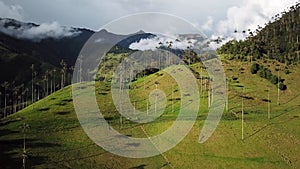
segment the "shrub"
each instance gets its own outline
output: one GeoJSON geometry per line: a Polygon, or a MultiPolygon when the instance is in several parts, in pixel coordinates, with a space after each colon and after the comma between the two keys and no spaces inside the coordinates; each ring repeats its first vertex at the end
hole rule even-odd
{"type": "Polygon", "coordinates": [[[258,73],[257,71],[258,76],[259,76],[263,78],[267,77],[266,76],[266,74],[264,70],[265,69],[259,69],[258,73]]]}
{"type": "Polygon", "coordinates": [[[281,83],[279,83],[279,89],[283,91],[287,89],[287,86],[285,84],[281,83]]]}
{"type": "Polygon", "coordinates": [[[290,74],[290,71],[287,69],[285,69],[284,72],[286,74],[290,74]]]}
{"type": "Polygon", "coordinates": [[[271,80],[270,78],[271,83],[275,84],[279,83],[277,82],[279,81],[277,76],[272,75],[271,80]]]}
{"type": "Polygon", "coordinates": [[[251,72],[252,74],[256,74],[258,71],[260,67],[259,64],[255,63],[253,63],[251,67],[251,72]]]}

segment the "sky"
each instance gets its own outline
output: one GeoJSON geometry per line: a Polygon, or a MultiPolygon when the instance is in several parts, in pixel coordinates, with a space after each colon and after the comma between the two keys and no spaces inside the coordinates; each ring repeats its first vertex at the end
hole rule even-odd
{"type": "Polygon", "coordinates": [[[258,24],[262,26],[271,19],[272,16],[285,10],[289,7],[295,4],[298,0],[214,0],[0,0],[0,17],[10,18],[38,23],[44,25],[61,25],[75,27],[88,28],[94,30],[100,30],[106,24],[121,17],[141,12],[161,12],[177,16],[185,19],[204,32],[208,37],[217,38],[218,36],[226,38],[230,37],[243,38],[242,30],[256,29],[258,24]],[[238,30],[239,34],[233,34],[234,30],[238,30]]]}

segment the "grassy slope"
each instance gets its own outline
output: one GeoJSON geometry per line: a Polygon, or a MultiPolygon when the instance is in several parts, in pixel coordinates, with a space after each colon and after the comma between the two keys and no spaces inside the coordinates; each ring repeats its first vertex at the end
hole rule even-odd
{"type": "MultiPolygon", "coordinates": [[[[34,168],[141,168],[201,168],[287,168],[300,166],[299,151],[298,145],[300,138],[299,114],[300,91],[296,88],[300,79],[300,73],[297,66],[292,68],[292,73],[288,75],[282,74],[288,85],[288,90],[281,93],[281,106],[276,105],[277,92],[276,87],[267,81],[249,73],[250,64],[235,62],[227,62],[225,66],[227,78],[238,77],[238,81],[231,81],[229,88],[229,97],[230,101],[229,112],[225,114],[216,131],[210,139],[204,144],[198,144],[198,138],[207,113],[207,100],[205,96],[201,101],[200,110],[197,121],[188,136],[173,149],[158,156],[145,159],[130,159],[114,155],[105,151],[93,143],[85,134],[79,124],[73,108],[69,87],[59,91],[43,100],[2,121],[0,125],[0,154],[1,168],[17,168],[21,167],[22,142],[23,136],[19,127],[25,122],[31,126],[27,131],[27,149],[29,156],[28,165],[34,168]],[[249,99],[245,99],[245,140],[241,141],[241,122],[240,118],[241,104],[241,83],[246,87],[245,92],[249,99]],[[269,83],[271,88],[271,120],[267,120],[267,103],[261,100],[267,98],[266,87],[269,83]],[[166,164],[168,159],[171,165],[166,164]],[[245,68],[244,72],[239,68],[245,68]]],[[[123,133],[138,137],[146,137],[141,127],[145,129],[148,135],[155,135],[160,133],[170,126],[176,117],[177,112],[172,113],[169,100],[167,110],[162,117],[151,123],[144,125],[140,125],[125,121],[122,129],[119,128],[119,116],[114,108],[109,90],[109,83],[97,83],[97,100],[101,109],[110,120],[113,127],[123,133]]],[[[145,78],[146,92],[144,92],[144,79],[140,79],[132,85],[138,87],[132,90],[130,94],[133,102],[146,99],[150,91],[154,89],[156,81],[160,82],[159,89],[164,90],[170,100],[171,89],[165,84],[169,84],[172,80],[167,74],[159,75],[155,74],[145,78]]],[[[137,102],[136,107],[141,110],[145,110],[146,101],[137,102]]],[[[194,64],[192,68],[200,73],[199,64],[194,64]]],[[[178,107],[180,101],[176,101],[174,108],[178,107]]],[[[178,91],[173,97],[179,97],[178,91]]]]}

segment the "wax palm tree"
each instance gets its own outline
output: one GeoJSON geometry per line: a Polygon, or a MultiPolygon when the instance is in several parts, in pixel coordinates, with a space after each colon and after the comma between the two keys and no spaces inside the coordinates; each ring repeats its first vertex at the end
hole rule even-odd
{"type": "Polygon", "coordinates": [[[49,74],[49,72],[47,69],[45,73],[46,83],[46,96],[50,95],[49,94],[49,76],[48,78],[49,74]]]}
{"type": "Polygon", "coordinates": [[[60,63],[61,67],[62,67],[61,72],[61,88],[63,88],[65,86],[66,76],[67,65],[64,61],[63,59],[60,63]]]}
{"type": "Polygon", "coordinates": [[[13,87],[12,90],[13,91],[12,100],[13,113],[16,113],[17,111],[18,97],[18,89],[19,91],[18,87],[13,87]]]}
{"type": "Polygon", "coordinates": [[[31,88],[31,93],[32,91],[31,96],[32,99],[31,100],[33,104],[34,100],[34,64],[32,64],[30,68],[32,71],[32,81],[31,85],[32,83],[31,88]]]}
{"type": "Polygon", "coordinates": [[[55,77],[56,73],[56,69],[53,69],[52,71],[53,75],[52,73],[53,77],[53,87],[54,93],[56,90],[56,78],[55,80],[56,76],[55,77]]]}
{"type": "Polygon", "coordinates": [[[4,117],[6,117],[7,113],[7,93],[8,95],[7,91],[10,85],[6,80],[5,82],[3,82],[1,86],[4,88],[4,117]]]}

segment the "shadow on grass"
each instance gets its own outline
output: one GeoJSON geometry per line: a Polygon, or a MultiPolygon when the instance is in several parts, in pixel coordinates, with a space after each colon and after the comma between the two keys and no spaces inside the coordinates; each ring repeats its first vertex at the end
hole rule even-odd
{"type": "Polygon", "coordinates": [[[1,119],[0,122],[0,127],[3,126],[7,125],[11,123],[17,122],[23,120],[20,118],[16,119],[1,119]]]}
{"type": "Polygon", "coordinates": [[[55,112],[55,114],[62,115],[66,115],[71,113],[68,111],[58,111],[60,112],[55,112]]]}
{"type": "Polygon", "coordinates": [[[12,134],[19,133],[18,131],[14,131],[7,129],[0,129],[0,137],[12,134]]]}
{"type": "Polygon", "coordinates": [[[60,102],[55,104],[55,105],[60,106],[64,106],[68,104],[65,102],[60,102]]]}
{"type": "Polygon", "coordinates": [[[223,156],[219,156],[211,154],[204,154],[206,155],[202,155],[206,158],[220,160],[231,161],[235,161],[239,162],[243,161],[248,162],[252,162],[263,163],[267,162],[276,163],[280,163],[280,161],[272,161],[268,160],[263,157],[239,157],[223,156]]]}
{"type": "Polygon", "coordinates": [[[248,136],[244,138],[244,141],[250,138],[259,133],[265,129],[269,126],[273,124],[271,123],[269,123],[264,126],[255,131],[251,134],[248,136]]]}
{"type": "MultiPolygon", "coordinates": [[[[5,140],[0,140],[0,158],[1,168],[5,169],[16,168],[22,168],[22,163],[23,143],[23,139],[9,139],[5,140]]],[[[43,164],[47,162],[47,157],[39,155],[33,154],[30,151],[31,149],[40,148],[46,149],[52,147],[57,147],[61,146],[59,144],[47,143],[40,143],[35,139],[26,139],[27,154],[26,163],[26,168],[33,168],[36,166],[43,164]]]]}
{"type": "Polygon", "coordinates": [[[298,110],[299,109],[299,105],[294,105],[296,106],[288,107],[288,108],[284,110],[284,112],[273,117],[270,119],[275,119],[280,117],[295,110],[298,110]]]}
{"type": "Polygon", "coordinates": [[[62,163],[76,161],[88,159],[99,156],[106,154],[108,152],[102,152],[100,153],[93,154],[91,155],[85,156],[78,158],[65,159],[63,160],[58,161],[54,161],[48,162],[54,164],[58,163],[62,163]]]}
{"type": "Polygon", "coordinates": [[[50,110],[50,108],[46,107],[44,108],[39,108],[38,111],[46,111],[50,110]]]}
{"type": "Polygon", "coordinates": [[[148,165],[143,164],[141,165],[129,168],[130,169],[143,169],[148,165]]]}
{"type": "MultiPolygon", "coordinates": [[[[245,138],[244,140],[246,140],[259,133],[268,127],[272,125],[283,123],[287,123],[298,118],[299,117],[295,116],[293,117],[288,119],[284,121],[279,122],[275,122],[269,123],[265,125],[259,129],[255,131],[253,131],[255,132],[246,137],[245,138]]],[[[271,118],[271,120],[278,118],[296,109],[297,109],[298,106],[294,106],[289,108],[291,110],[287,110],[286,108],[285,112],[282,113],[271,118]]]]}
{"type": "Polygon", "coordinates": [[[68,102],[72,102],[74,100],[72,99],[64,99],[61,101],[68,102]]]}

